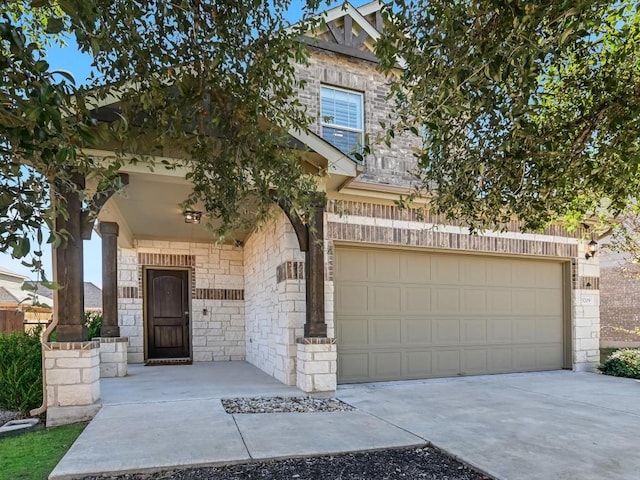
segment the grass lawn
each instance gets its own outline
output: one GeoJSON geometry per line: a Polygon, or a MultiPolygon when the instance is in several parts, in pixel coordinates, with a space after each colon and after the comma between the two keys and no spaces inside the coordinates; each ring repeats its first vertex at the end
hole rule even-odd
{"type": "Polygon", "coordinates": [[[27,433],[12,437],[0,439],[0,480],[46,480],[48,476],[85,427],[85,424],[77,424],[27,433]]]}

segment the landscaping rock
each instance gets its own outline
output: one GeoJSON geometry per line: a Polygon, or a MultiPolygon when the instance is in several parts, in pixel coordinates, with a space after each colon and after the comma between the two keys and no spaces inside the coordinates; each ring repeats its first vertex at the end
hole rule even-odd
{"type": "Polygon", "coordinates": [[[472,469],[432,447],[422,447],[409,449],[397,449],[308,458],[300,458],[209,468],[186,469],[148,474],[131,474],[115,476],[87,477],[84,480],[157,480],[244,480],[249,479],[272,480],[294,479],[299,480],[370,480],[374,479],[397,480],[411,480],[415,479],[434,480],[491,480],[491,478],[472,469]]]}
{"type": "Polygon", "coordinates": [[[221,402],[227,413],[232,414],[280,413],[287,413],[296,412],[301,413],[324,412],[349,411],[356,410],[353,406],[334,398],[291,397],[260,397],[256,398],[236,398],[222,399],[221,402]]]}

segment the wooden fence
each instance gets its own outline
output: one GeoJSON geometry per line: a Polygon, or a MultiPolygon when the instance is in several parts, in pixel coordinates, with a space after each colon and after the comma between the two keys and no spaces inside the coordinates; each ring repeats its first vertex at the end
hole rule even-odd
{"type": "Polygon", "coordinates": [[[20,311],[10,310],[0,310],[0,334],[5,333],[21,332],[24,331],[24,312],[20,311]]]}

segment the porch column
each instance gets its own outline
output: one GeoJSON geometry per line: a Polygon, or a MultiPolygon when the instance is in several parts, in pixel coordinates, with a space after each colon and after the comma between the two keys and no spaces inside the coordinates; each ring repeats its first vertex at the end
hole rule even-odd
{"type": "MultiPolygon", "coordinates": [[[[66,202],[67,218],[60,216],[55,221],[56,231],[66,230],[68,235],[65,241],[55,249],[56,267],[55,281],[61,286],[57,293],[58,324],[56,328],[58,342],[80,342],[88,340],[87,328],[84,324],[83,248],[82,231],[82,206],[79,191],[72,191],[64,185],[56,185],[58,193],[60,193],[66,202]]],[[[84,178],[79,176],[74,180],[81,192],[84,188],[84,178]]]]}
{"type": "Polygon", "coordinates": [[[102,293],[103,321],[100,333],[100,337],[120,337],[120,331],[118,324],[117,291],[117,240],[119,232],[119,227],[117,223],[111,222],[100,222],[99,226],[99,230],[102,240],[102,293]]]}
{"type": "Polygon", "coordinates": [[[324,280],[325,276],[323,247],[324,243],[324,213],[326,201],[325,195],[319,192],[314,196],[312,205],[313,211],[307,227],[308,233],[308,248],[305,255],[306,304],[306,322],[304,326],[304,336],[308,338],[313,337],[327,337],[327,326],[325,322],[324,280]]]}

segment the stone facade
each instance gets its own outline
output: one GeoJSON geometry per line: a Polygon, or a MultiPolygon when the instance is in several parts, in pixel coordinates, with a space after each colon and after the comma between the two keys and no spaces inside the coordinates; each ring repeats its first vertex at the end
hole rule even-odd
{"type": "Polygon", "coordinates": [[[43,348],[47,402],[47,426],[50,427],[89,420],[96,414],[100,407],[100,371],[99,342],[95,341],[88,342],[56,342],[44,344],[43,348]]]}
{"type": "Polygon", "coordinates": [[[335,338],[299,338],[297,341],[297,379],[296,386],[301,390],[308,393],[335,391],[337,386],[337,346],[335,338]]]}
{"type": "Polygon", "coordinates": [[[131,364],[145,362],[144,341],[143,278],[145,267],[156,268],[168,267],[189,269],[190,275],[191,309],[191,350],[194,361],[244,360],[245,356],[244,301],[244,277],[243,252],[241,247],[194,243],[142,240],[138,240],[132,249],[120,248],[118,253],[119,259],[118,284],[118,306],[121,335],[129,338],[128,360],[131,364]]]}
{"type": "Polygon", "coordinates": [[[275,218],[252,233],[245,242],[245,269],[246,355],[248,361],[287,385],[296,385],[296,351],[295,339],[303,334],[306,306],[305,302],[306,288],[300,267],[304,259],[304,254],[300,251],[297,238],[289,221],[281,211],[276,211],[275,218]]]}
{"type": "Polygon", "coordinates": [[[624,255],[604,248],[599,252],[601,272],[600,293],[600,301],[601,331],[600,346],[604,348],[640,347],[640,267],[624,255]]]}
{"type": "Polygon", "coordinates": [[[119,377],[127,376],[127,361],[128,339],[125,337],[100,337],[93,339],[100,343],[100,378],[119,377]]]}

